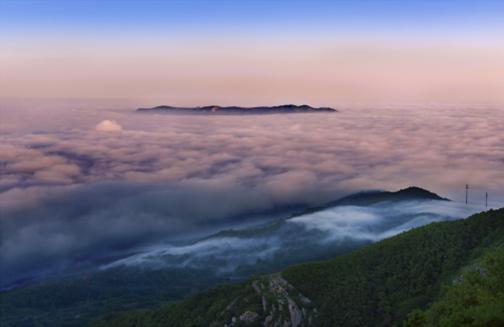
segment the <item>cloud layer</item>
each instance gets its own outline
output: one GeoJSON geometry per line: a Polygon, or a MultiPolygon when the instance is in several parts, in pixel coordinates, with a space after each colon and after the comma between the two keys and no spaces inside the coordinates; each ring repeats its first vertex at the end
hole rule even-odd
{"type": "MultiPolygon", "coordinates": [[[[488,108],[420,108],[344,109],[338,114],[318,114],[233,117],[182,116],[139,114],[128,111],[96,109],[87,105],[45,107],[39,103],[26,107],[2,106],[2,141],[0,151],[1,260],[14,276],[51,262],[55,264],[68,257],[85,261],[95,257],[98,250],[106,254],[135,250],[154,240],[173,240],[181,235],[201,232],[220,225],[253,221],[251,217],[284,214],[292,209],[321,204],[352,192],[364,189],[397,189],[410,185],[417,185],[457,200],[463,200],[465,183],[471,184],[470,201],[484,209],[484,192],[489,191],[491,206],[502,206],[504,174],[504,110],[488,108]],[[105,125],[105,130],[123,130],[119,133],[96,132],[105,125]]],[[[371,217],[354,214],[354,219],[371,217]]]]}
{"type": "MultiPolygon", "coordinates": [[[[35,187],[57,187],[88,184],[100,181],[157,182],[178,182],[213,187],[225,187],[238,185],[270,195],[274,201],[318,201],[334,198],[334,192],[358,190],[365,188],[396,188],[414,184],[455,197],[463,194],[463,185],[467,183],[493,194],[500,192],[504,174],[504,138],[503,131],[504,111],[497,109],[454,109],[422,108],[403,110],[390,108],[386,110],[344,110],[339,114],[260,117],[187,117],[179,116],[76,111],[30,112],[30,122],[21,121],[19,110],[14,117],[2,112],[7,128],[0,150],[1,173],[0,186],[0,203],[7,205],[15,198],[23,198],[23,204],[32,198],[35,187]],[[122,134],[93,132],[97,115],[110,115],[112,119],[126,127],[122,134]]],[[[104,119],[99,125],[110,129],[115,124],[104,119]]]]}

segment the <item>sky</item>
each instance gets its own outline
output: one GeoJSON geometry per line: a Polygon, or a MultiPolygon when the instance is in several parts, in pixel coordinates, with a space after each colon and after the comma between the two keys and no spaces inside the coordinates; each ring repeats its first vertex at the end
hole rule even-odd
{"type": "Polygon", "coordinates": [[[133,98],[179,105],[205,105],[210,103],[248,105],[294,102],[333,106],[342,103],[442,103],[499,105],[504,103],[504,24],[504,3],[500,1],[401,1],[387,0],[365,1],[226,1],[222,0],[152,1],[50,1],[2,0],[0,7],[0,98],[133,98]]]}

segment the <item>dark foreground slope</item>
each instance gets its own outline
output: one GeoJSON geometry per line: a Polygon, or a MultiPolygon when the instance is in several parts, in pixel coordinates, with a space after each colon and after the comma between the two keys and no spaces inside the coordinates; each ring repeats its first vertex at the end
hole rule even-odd
{"type": "Polygon", "coordinates": [[[405,324],[406,327],[434,326],[484,326],[491,327],[504,326],[504,249],[502,245],[490,249],[479,259],[473,264],[465,268],[463,272],[450,284],[445,287],[442,296],[424,310],[416,310],[410,314],[405,324]]]}
{"type": "Polygon", "coordinates": [[[407,320],[407,326],[425,326],[445,324],[449,326],[504,326],[504,305],[503,301],[504,283],[504,209],[477,214],[465,220],[436,223],[415,229],[328,261],[293,266],[278,274],[262,276],[240,285],[223,286],[160,309],[131,312],[96,323],[95,326],[226,326],[280,326],[287,321],[293,326],[386,326],[401,325],[407,320]]]}
{"type": "Polygon", "coordinates": [[[471,216],[466,220],[436,223],[410,231],[354,252],[350,255],[315,264],[292,267],[284,272],[283,276],[316,303],[320,312],[319,321],[324,325],[356,325],[389,326],[403,321],[410,312],[417,308],[423,308],[440,295],[441,284],[450,284],[463,267],[482,255],[489,247],[501,244],[504,239],[504,209],[471,216]]]}

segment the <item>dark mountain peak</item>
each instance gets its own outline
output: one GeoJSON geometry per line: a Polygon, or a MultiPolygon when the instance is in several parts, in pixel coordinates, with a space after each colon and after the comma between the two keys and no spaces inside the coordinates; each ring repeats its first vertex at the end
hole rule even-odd
{"type": "Polygon", "coordinates": [[[391,193],[392,195],[400,197],[412,198],[427,199],[441,200],[450,201],[446,198],[441,197],[435,193],[432,192],[422,188],[414,186],[411,186],[404,189],[394,192],[391,193]]]}
{"type": "Polygon", "coordinates": [[[394,192],[374,190],[361,192],[349,195],[338,200],[330,205],[368,205],[384,201],[395,201],[418,200],[433,200],[450,201],[449,199],[441,197],[433,192],[415,186],[411,186],[394,192]]]}
{"type": "Polygon", "coordinates": [[[337,110],[329,107],[319,107],[321,108],[312,107],[306,104],[299,105],[291,104],[283,104],[285,105],[249,107],[231,106],[226,106],[212,105],[193,107],[179,107],[163,105],[147,108],[138,108],[136,112],[172,113],[175,114],[270,114],[293,113],[306,113],[337,112],[337,110]]]}
{"type": "Polygon", "coordinates": [[[315,109],[315,108],[310,106],[306,104],[299,105],[291,104],[285,104],[283,105],[273,106],[273,108],[288,108],[311,109],[315,109]]]}

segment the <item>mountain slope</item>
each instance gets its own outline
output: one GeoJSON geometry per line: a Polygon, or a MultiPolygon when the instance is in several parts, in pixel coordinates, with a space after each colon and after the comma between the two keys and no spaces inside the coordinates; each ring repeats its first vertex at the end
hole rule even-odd
{"type": "Polygon", "coordinates": [[[402,321],[413,309],[423,307],[438,296],[442,282],[447,282],[464,266],[468,264],[472,258],[480,255],[484,248],[504,240],[504,209],[471,216],[466,220],[436,223],[410,231],[368,247],[358,250],[347,256],[315,264],[292,267],[283,272],[283,276],[300,290],[317,303],[321,313],[320,322],[324,325],[338,325],[350,322],[355,325],[389,326],[402,321]]]}
{"type": "Polygon", "coordinates": [[[2,313],[2,322],[7,326],[63,326],[78,326],[103,317],[108,313],[158,306],[171,301],[177,301],[227,281],[242,282],[255,275],[277,272],[292,264],[332,258],[349,252],[355,249],[414,227],[427,224],[433,221],[458,219],[469,215],[474,209],[454,202],[442,201],[441,197],[426,190],[412,187],[395,192],[364,192],[335,201],[333,207],[320,208],[290,217],[261,225],[230,229],[188,243],[178,244],[162,244],[110,262],[104,262],[100,269],[59,276],[46,281],[0,293],[0,309],[2,313]]]}
{"type": "Polygon", "coordinates": [[[476,326],[504,326],[504,243],[499,246],[489,249],[482,258],[464,269],[463,273],[450,284],[446,286],[442,296],[424,311],[416,310],[410,314],[405,324],[406,327],[442,326],[461,326],[465,325],[476,326]]]}
{"type": "MultiPolygon", "coordinates": [[[[119,317],[99,322],[94,326],[224,326],[273,326],[288,322],[293,326],[388,326],[401,324],[412,312],[410,326],[415,326],[415,317],[421,319],[429,313],[420,313],[415,309],[425,309],[433,301],[443,299],[442,285],[449,285],[460,276],[462,270],[495,249],[501,249],[504,242],[504,208],[475,215],[464,220],[435,223],[409,231],[355,251],[350,254],[326,261],[293,266],[278,274],[259,277],[241,285],[223,286],[161,309],[127,313],[119,317]]],[[[496,278],[502,287],[503,274],[499,274],[496,278]]],[[[491,318],[500,323],[504,323],[497,315],[491,318]]]]}

